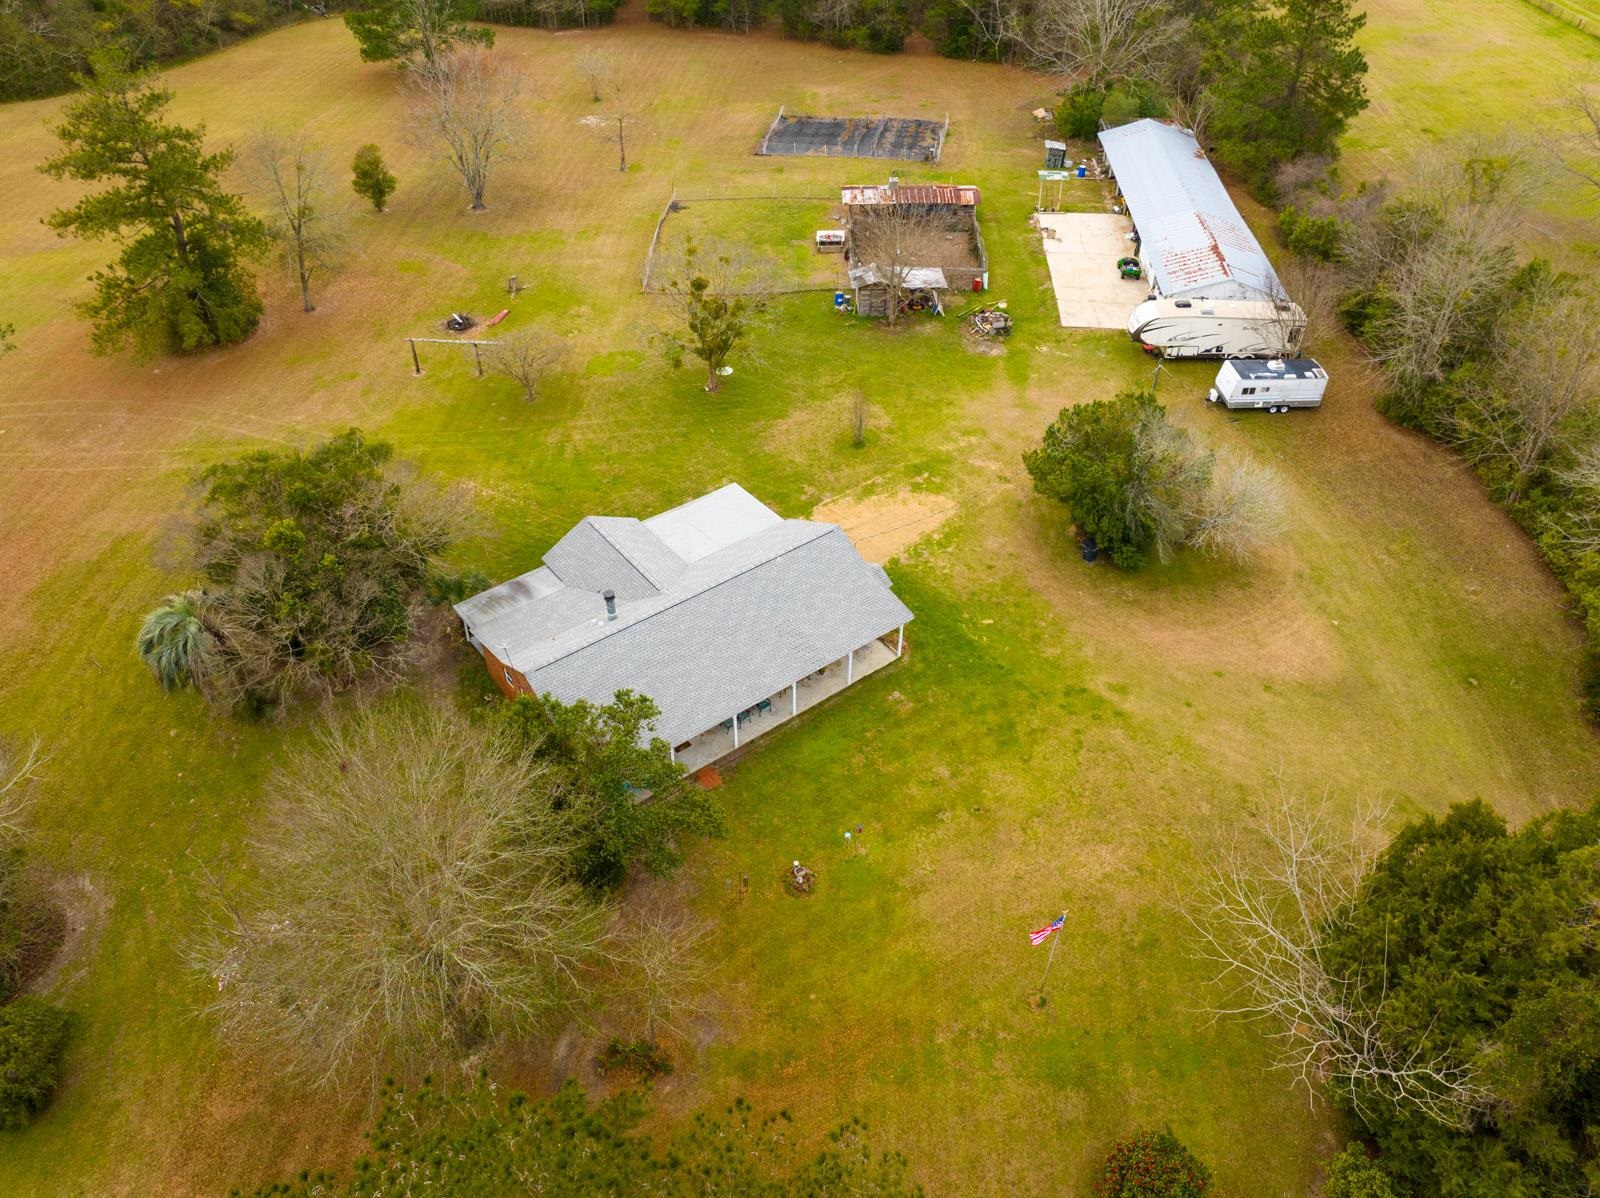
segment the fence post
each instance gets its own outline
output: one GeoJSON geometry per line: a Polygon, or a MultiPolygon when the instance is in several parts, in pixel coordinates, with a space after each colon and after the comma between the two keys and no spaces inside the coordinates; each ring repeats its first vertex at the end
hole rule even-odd
{"type": "Polygon", "coordinates": [[[412,339],[408,339],[414,366],[414,375],[419,377],[422,373],[416,347],[416,342],[412,339]]]}

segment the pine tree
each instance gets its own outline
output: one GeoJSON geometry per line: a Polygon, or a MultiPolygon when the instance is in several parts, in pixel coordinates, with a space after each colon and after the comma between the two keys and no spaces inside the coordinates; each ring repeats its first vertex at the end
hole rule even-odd
{"type": "Polygon", "coordinates": [[[1333,155],[1338,138],[1368,103],[1364,85],[1367,63],[1355,40],[1367,18],[1352,10],[1352,0],[1227,0],[1207,27],[1207,55],[1215,113],[1208,128],[1220,158],[1246,175],[1258,190],[1270,192],[1273,169],[1282,162],[1307,155],[1333,155]]]}
{"type": "Polygon", "coordinates": [[[39,168],[54,178],[113,184],[48,217],[47,223],[63,235],[118,241],[123,249],[115,262],[91,276],[96,292],[78,307],[92,321],[95,350],[108,353],[130,342],[142,357],[240,342],[255,329],[263,308],[252,275],[243,262],[267,248],[264,225],[248,213],[241,198],[224,190],[219,177],[233,160],[231,149],[208,155],[203,148],[204,128],[170,125],[163,116],[172,94],[144,74],[131,71],[122,52],[104,49],[91,56],[91,74],[76,77],[81,93],[65,107],[55,131],[65,149],[39,168]]]}

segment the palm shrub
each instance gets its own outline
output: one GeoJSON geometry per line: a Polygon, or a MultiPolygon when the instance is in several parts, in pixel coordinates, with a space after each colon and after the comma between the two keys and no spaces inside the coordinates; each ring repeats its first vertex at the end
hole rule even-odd
{"type": "Polygon", "coordinates": [[[21,1128],[48,1103],[60,1077],[61,1062],[70,1032],[70,1018],[67,1013],[34,997],[24,997],[0,1008],[0,1129],[21,1128]]]}
{"type": "Polygon", "coordinates": [[[1198,1198],[1207,1193],[1211,1182],[1211,1172],[1167,1129],[1141,1131],[1115,1144],[1107,1156],[1101,1175],[1095,1186],[1095,1194],[1103,1198],[1198,1198]]]}
{"type": "Polygon", "coordinates": [[[136,639],[136,651],[163,689],[168,692],[191,686],[203,690],[209,674],[217,641],[206,621],[204,592],[192,590],[168,596],[161,605],[146,616],[136,639]]]}

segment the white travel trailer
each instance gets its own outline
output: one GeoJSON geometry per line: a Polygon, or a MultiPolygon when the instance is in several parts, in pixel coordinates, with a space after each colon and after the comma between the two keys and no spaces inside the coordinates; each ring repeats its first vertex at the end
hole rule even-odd
{"type": "Polygon", "coordinates": [[[1297,354],[1306,328],[1306,315],[1298,305],[1284,301],[1159,298],[1145,301],[1133,309],[1128,326],[1129,334],[1148,351],[1166,358],[1281,358],[1297,354]]]}
{"type": "Polygon", "coordinates": [[[1315,408],[1321,405],[1328,381],[1327,371],[1312,359],[1285,360],[1229,360],[1224,363],[1207,398],[1209,402],[1222,403],[1229,409],[1262,409],[1275,413],[1286,412],[1291,408],[1315,408]]]}

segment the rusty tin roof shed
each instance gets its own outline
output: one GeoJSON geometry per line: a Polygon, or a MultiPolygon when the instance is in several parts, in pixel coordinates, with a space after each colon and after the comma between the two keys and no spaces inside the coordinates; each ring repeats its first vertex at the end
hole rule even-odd
{"type": "Polygon", "coordinates": [[[1141,240],[1140,252],[1159,296],[1270,301],[1283,298],[1283,289],[1263,249],[1249,229],[1193,135],[1170,124],[1147,118],[1101,132],[1098,136],[1141,240]]]}
{"type": "Polygon", "coordinates": [[[980,199],[979,188],[968,185],[909,184],[848,186],[841,189],[841,203],[849,206],[908,205],[976,208],[980,199]]]}

